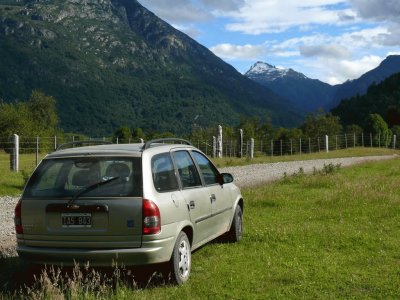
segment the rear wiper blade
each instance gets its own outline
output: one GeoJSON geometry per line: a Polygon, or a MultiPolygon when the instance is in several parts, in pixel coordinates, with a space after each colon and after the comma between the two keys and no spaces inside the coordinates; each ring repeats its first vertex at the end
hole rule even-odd
{"type": "Polygon", "coordinates": [[[67,204],[67,208],[70,208],[75,200],[76,200],[84,194],[98,188],[99,187],[103,185],[107,184],[120,178],[121,177],[114,177],[107,180],[98,182],[89,186],[75,194],[68,202],[67,204]]]}

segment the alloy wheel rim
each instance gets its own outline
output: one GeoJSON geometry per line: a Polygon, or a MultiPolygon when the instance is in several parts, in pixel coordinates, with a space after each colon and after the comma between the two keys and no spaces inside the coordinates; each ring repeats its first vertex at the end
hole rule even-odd
{"type": "Polygon", "coordinates": [[[182,278],[184,278],[188,276],[190,271],[190,262],[191,264],[190,251],[188,245],[186,241],[181,241],[179,248],[179,272],[182,278]]]}

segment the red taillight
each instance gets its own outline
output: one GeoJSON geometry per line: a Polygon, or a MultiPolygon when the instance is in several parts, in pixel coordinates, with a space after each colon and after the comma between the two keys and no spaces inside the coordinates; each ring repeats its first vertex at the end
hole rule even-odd
{"type": "Polygon", "coordinates": [[[15,224],[16,233],[19,234],[23,234],[22,220],[21,215],[21,200],[19,200],[15,208],[14,222],[15,224]]]}
{"type": "Polygon", "coordinates": [[[161,222],[160,213],[159,209],[155,203],[149,200],[144,199],[143,202],[143,234],[145,235],[156,234],[160,232],[161,230],[161,222]]]}

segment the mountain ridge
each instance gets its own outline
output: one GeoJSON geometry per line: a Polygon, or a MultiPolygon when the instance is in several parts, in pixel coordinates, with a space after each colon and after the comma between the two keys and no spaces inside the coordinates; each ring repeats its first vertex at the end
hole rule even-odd
{"type": "Polygon", "coordinates": [[[356,124],[364,128],[367,124],[370,114],[378,114],[383,117],[390,127],[396,126],[400,126],[400,72],[393,74],[379,83],[370,85],[364,95],[357,95],[342,100],[340,104],[332,110],[333,114],[340,117],[341,120],[344,125],[349,125],[356,124]]]}
{"type": "Polygon", "coordinates": [[[367,72],[356,79],[347,81],[341,84],[335,85],[330,85],[317,79],[311,79],[301,73],[291,69],[276,68],[275,66],[264,62],[257,62],[244,74],[249,78],[269,88],[279,95],[289,100],[304,115],[314,112],[319,109],[328,111],[339,105],[341,100],[358,95],[364,95],[371,84],[377,84],[392,75],[400,71],[400,55],[390,55],[381,62],[379,66],[367,72]]]}
{"type": "Polygon", "coordinates": [[[316,79],[311,79],[303,74],[292,69],[278,68],[270,64],[258,61],[244,74],[249,78],[263,85],[289,101],[293,105],[304,115],[310,112],[315,111],[320,108],[324,108],[331,100],[331,95],[333,92],[330,85],[316,79]]]}
{"type": "Polygon", "coordinates": [[[190,131],[195,115],[202,115],[196,122],[201,126],[213,126],[219,123],[231,125],[239,120],[240,115],[253,115],[272,120],[276,126],[295,126],[301,119],[293,107],[273,92],[247,78],[216,56],[209,50],[156,16],[135,0],[99,0],[8,1],[0,0],[0,57],[5,57],[0,62],[0,97],[7,101],[26,99],[33,89],[40,89],[47,94],[56,97],[61,127],[66,131],[101,135],[108,134],[120,126],[141,127],[147,130],[185,132],[190,131]]]}

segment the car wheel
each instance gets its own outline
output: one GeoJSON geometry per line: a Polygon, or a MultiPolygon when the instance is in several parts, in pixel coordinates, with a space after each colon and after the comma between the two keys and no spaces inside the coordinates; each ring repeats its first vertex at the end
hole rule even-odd
{"type": "Polygon", "coordinates": [[[188,280],[190,274],[191,268],[191,246],[186,234],[184,232],[180,232],[174,247],[172,256],[171,261],[171,274],[172,272],[171,280],[177,284],[182,284],[188,280]]]}
{"type": "Polygon", "coordinates": [[[242,210],[240,206],[238,205],[236,208],[232,222],[232,224],[227,236],[229,242],[237,242],[241,240],[242,238],[242,210]]]}

